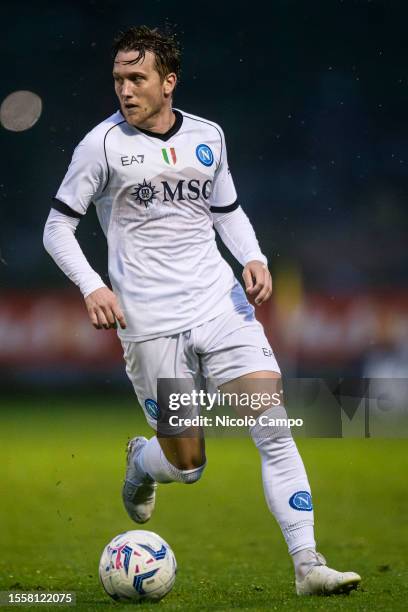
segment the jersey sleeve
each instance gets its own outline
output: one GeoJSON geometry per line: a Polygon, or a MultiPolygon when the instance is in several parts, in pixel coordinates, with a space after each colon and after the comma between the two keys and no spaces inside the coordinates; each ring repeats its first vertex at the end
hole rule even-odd
{"type": "Polygon", "coordinates": [[[212,191],[210,198],[210,208],[211,212],[229,212],[238,206],[237,199],[237,195],[232,177],[228,165],[227,152],[224,134],[220,128],[221,144],[220,161],[215,173],[212,191]]]}
{"type": "Polygon", "coordinates": [[[88,134],[79,144],[74,151],[72,159],[67,172],[54,198],[57,205],[61,203],[66,206],[77,214],[72,216],[81,216],[85,214],[90,203],[96,200],[102,192],[108,180],[108,171],[104,153],[103,142],[96,138],[94,134],[88,134]]]}

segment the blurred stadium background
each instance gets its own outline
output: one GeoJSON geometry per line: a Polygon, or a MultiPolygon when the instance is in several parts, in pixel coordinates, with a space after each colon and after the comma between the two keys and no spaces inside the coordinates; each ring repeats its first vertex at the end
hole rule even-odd
{"type": "MultiPolygon", "coordinates": [[[[42,231],[51,200],[67,168],[74,147],[89,129],[117,109],[111,79],[110,43],[116,31],[131,24],[174,26],[184,46],[183,76],[175,97],[175,106],[219,122],[226,132],[230,164],[242,205],[252,220],[276,281],[273,302],[258,309],[258,318],[264,323],[285,373],[292,376],[352,375],[397,377],[406,375],[408,362],[407,220],[406,189],[408,126],[406,119],[408,96],[408,65],[404,47],[408,9],[404,2],[334,0],[330,2],[280,1],[256,6],[249,12],[245,4],[235,3],[234,10],[216,3],[203,4],[152,2],[141,3],[86,0],[79,2],[2,3],[1,32],[4,56],[0,101],[16,90],[29,90],[41,97],[43,110],[39,121],[27,131],[15,132],[0,128],[2,157],[0,247],[0,391],[28,388],[45,391],[51,387],[114,389],[131,393],[124,371],[120,346],[114,332],[97,332],[90,326],[79,291],[65,278],[42,248],[42,231]]],[[[85,254],[106,280],[106,246],[93,209],[81,223],[78,235],[85,254]]]]}
{"type": "MultiPolygon", "coordinates": [[[[42,100],[42,115],[32,128],[17,133],[0,126],[2,162],[0,184],[0,484],[3,557],[0,561],[0,589],[77,590],[80,610],[111,609],[97,583],[96,568],[103,546],[118,532],[135,527],[123,510],[120,495],[126,438],[148,430],[124,370],[120,345],[114,331],[95,331],[89,323],[81,295],[59,271],[42,246],[42,232],[52,199],[66,170],[74,147],[88,130],[118,108],[112,87],[110,45],[115,32],[132,24],[174,25],[184,46],[184,73],[175,98],[175,106],[219,122],[226,132],[230,164],[242,205],[252,220],[274,276],[274,300],[258,310],[286,377],[365,376],[407,379],[408,361],[407,195],[408,137],[408,64],[406,50],[407,3],[393,0],[274,0],[268,3],[241,3],[87,0],[2,2],[0,26],[3,53],[0,105],[13,91],[31,91],[42,100]]],[[[163,535],[173,545],[181,568],[175,589],[164,604],[167,610],[272,609],[299,610],[284,544],[264,504],[257,455],[249,439],[208,439],[209,466],[199,487],[161,487],[158,508],[148,528],[163,535]]],[[[363,590],[347,599],[347,610],[406,610],[408,576],[406,565],[407,543],[405,477],[407,466],[406,440],[332,440],[298,439],[308,471],[316,504],[318,544],[336,568],[358,570],[364,578],[363,590]]],[[[80,242],[90,261],[107,281],[107,249],[93,209],[77,229],[80,242]]],[[[327,424],[327,401],[316,415],[324,435],[367,438],[365,415],[327,424]]],[[[381,413],[377,437],[370,421],[372,438],[383,437],[388,425],[388,412],[381,413]]],[[[323,602],[333,610],[343,610],[344,598],[323,602]]],[[[324,604],[302,601],[305,610],[324,604]]],[[[406,384],[400,395],[406,408],[406,384]]],[[[241,271],[226,253],[238,275],[241,271]]]]}

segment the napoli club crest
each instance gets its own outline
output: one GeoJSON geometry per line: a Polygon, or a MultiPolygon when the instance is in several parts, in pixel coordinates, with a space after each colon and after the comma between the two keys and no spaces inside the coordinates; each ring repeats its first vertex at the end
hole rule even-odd
{"type": "Polygon", "coordinates": [[[214,156],[212,151],[210,147],[208,145],[204,144],[199,144],[196,148],[196,155],[198,159],[204,166],[208,167],[212,165],[214,160],[214,156]]]}
{"type": "Polygon", "coordinates": [[[294,493],[289,500],[289,505],[294,509],[300,511],[312,511],[313,508],[311,494],[307,491],[299,491],[294,493]]]}
{"type": "Polygon", "coordinates": [[[158,405],[156,401],[150,398],[149,398],[144,401],[146,411],[149,415],[151,417],[154,419],[158,420],[158,419],[160,415],[160,410],[158,405]]]}

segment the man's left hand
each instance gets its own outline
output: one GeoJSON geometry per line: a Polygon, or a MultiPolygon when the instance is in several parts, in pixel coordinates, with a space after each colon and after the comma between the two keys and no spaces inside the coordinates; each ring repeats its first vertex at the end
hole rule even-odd
{"type": "Polygon", "coordinates": [[[272,294],[272,277],[266,265],[259,261],[254,260],[247,263],[244,268],[242,276],[244,281],[247,294],[255,298],[255,304],[260,305],[268,300],[272,294]]]}

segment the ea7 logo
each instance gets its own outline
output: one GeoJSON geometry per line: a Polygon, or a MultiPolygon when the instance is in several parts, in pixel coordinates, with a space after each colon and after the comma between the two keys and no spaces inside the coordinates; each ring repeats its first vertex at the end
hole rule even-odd
{"type": "Polygon", "coordinates": [[[139,164],[143,164],[144,162],[144,154],[132,155],[125,155],[120,157],[122,166],[126,166],[131,165],[135,163],[139,164]]]}

